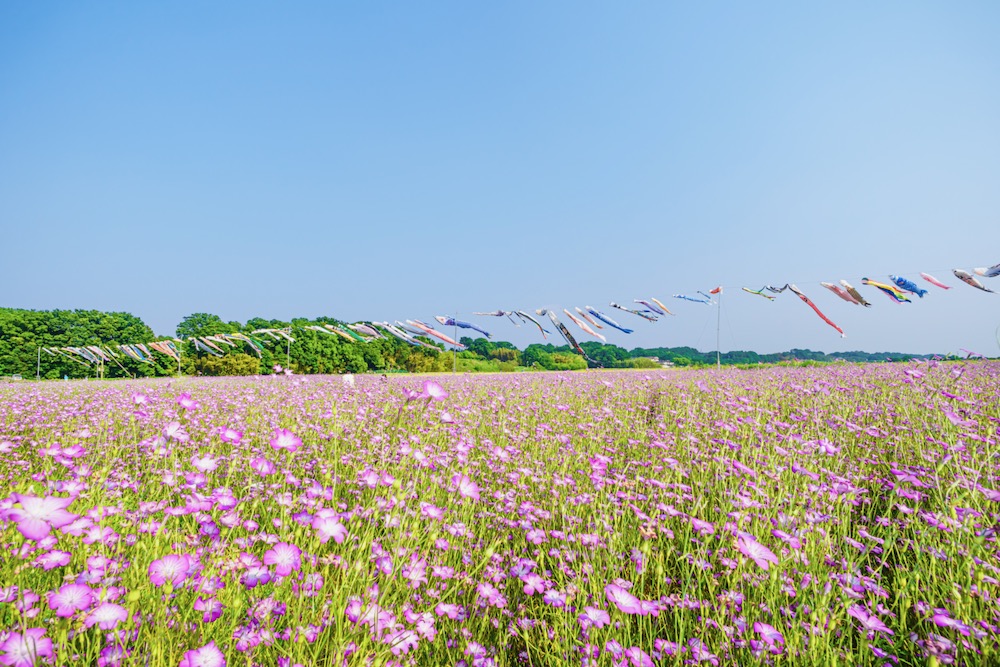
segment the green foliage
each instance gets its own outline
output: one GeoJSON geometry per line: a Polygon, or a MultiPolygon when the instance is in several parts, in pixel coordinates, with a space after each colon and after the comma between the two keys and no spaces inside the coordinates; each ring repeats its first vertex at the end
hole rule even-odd
{"type": "Polygon", "coordinates": [[[521,365],[537,370],[582,370],[587,368],[586,360],[567,346],[556,347],[550,344],[543,345],[531,344],[521,354],[521,365]]]}
{"type": "Polygon", "coordinates": [[[368,370],[359,344],[349,342],[336,335],[307,330],[296,330],[294,334],[295,340],[290,347],[290,366],[294,372],[302,374],[311,373],[357,373],[368,370]]]}
{"type": "Polygon", "coordinates": [[[551,370],[553,362],[552,353],[545,348],[552,348],[551,345],[530,344],[522,353],[522,364],[527,367],[547,370],[551,370]]]}
{"type": "Polygon", "coordinates": [[[495,350],[491,354],[492,358],[502,363],[510,363],[516,366],[521,364],[521,352],[512,346],[504,347],[497,346],[495,350]]]}
{"type": "MultiPolygon", "coordinates": [[[[344,324],[333,317],[295,318],[290,322],[256,317],[243,324],[225,321],[211,313],[195,313],[184,317],[175,330],[187,340],[179,344],[183,374],[223,375],[272,372],[276,364],[300,374],[386,372],[450,372],[455,366],[454,356],[438,341],[421,336],[433,349],[411,346],[391,336],[367,342],[349,341],[335,334],[304,328],[324,324],[344,324]],[[241,332],[259,341],[260,351],[247,344],[236,347],[220,346],[225,356],[219,357],[197,349],[190,337],[241,332]],[[290,329],[294,342],[253,333],[257,329],[290,329]]],[[[0,374],[34,378],[39,347],[113,346],[124,343],[147,343],[157,339],[151,329],[132,314],[77,310],[38,311],[0,308],[0,374]]],[[[509,342],[465,337],[460,340],[468,348],[458,356],[457,370],[464,372],[495,372],[521,370],[576,370],[588,367],[656,369],[664,361],[679,367],[715,366],[715,352],[701,352],[691,347],[626,349],[610,344],[588,341],[580,343],[593,365],[566,345],[530,344],[522,351],[509,342]]],[[[121,353],[101,368],[71,356],[41,354],[41,377],[48,379],[95,377],[100,373],[109,378],[170,376],[178,372],[177,361],[158,353],[151,354],[152,364],[134,360],[121,353]]],[[[750,369],[762,364],[810,365],[836,362],[901,361],[919,356],[890,353],[849,352],[830,355],[806,349],[795,349],[779,354],[760,354],[750,351],[731,351],[721,354],[721,363],[750,369]]]]}
{"type": "MultiPolygon", "coordinates": [[[[291,323],[278,320],[268,320],[256,317],[251,319],[244,325],[243,330],[245,333],[249,333],[255,330],[264,329],[281,329],[289,327],[291,323]]],[[[318,318],[322,320],[326,318],[318,318]]]]}
{"type": "Polygon", "coordinates": [[[458,372],[500,372],[499,363],[493,360],[482,359],[478,358],[471,359],[465,358],[460,355],[458,360],[457,367],[458,372]]]}
{"type": "MultiPolygon", "coordinates": [[[[87,310],[63,310],[39,311],[5,308],[0,308],[0,375],[20,375],[26,378],[35,378],[39,357],[39,347],[75,347],[113,342],[145,343],[156,339],[153,331],[138,318],[128,313],[87,310]]],[[[64,356],[41,352],[41,377],[49,379],[68,377],[73,378],[96,377],[98,367],[74,361],[64,356]]],[[[105,377],[113,378],[147,374],[151,367],[121,355],[119,361],[124,369],[113,363],[105,364],[105,377]]]]}
{"type": "Polygon", "coordinates": [[[630,367],[629,360],[629,352],[624,349],[614,345],[599,343],[595,341],[588,341],[581,344],[581,346],[590,358],[594,360],[600,367],[607,368],[623,368],[630,367]]]}
{"type": "Polygon", "coordinates": [[[657,369],[661,368],[661,365],[652,359],[644,357],[640,357],[636,358],[630,359],[627,362],[629,367],[637,369],[657,369]]]}
{"type": "MultiPolygon", "coordinates": [[[[732,351],[721,353],[720,360],[722,365],[772,364],[782,362],[807,361],[824,362],[846,361],[859,363],[893,361],[905,361],[921,358],[929,358],[934,355],[914,355],[898,353],[871,353],[856,351],[831,354],[804,349],[793,349],[786,352],[770,354],[761,354],[751,351],[732,351]]],[[[634,348],[628,353],[632,357],[655,357],[664,361],[669,361],[678,366],[716,365],[716,355],[714,351],[702,352],[690,347],[676,347],[674,348],[634,348]]]]}
{"type": "Polygon", "coordinates": [[[240,331],[240,324],[235,322],[226,323],[217,315],[205,313],[194,313],[183,318],[176,328],[176,336],[183,338],[195,336],[208,336],[220,333],[232,333],[240,331]]]}
{"type": "Polygon", "coordinates": [[[510,362],[515,366],[521,365],[522,361],[521,352],[511,343],[504,341],[495,342],[481,337],[474,340],[464,336],[459,341],[467,347],[467,352],[472,354],[481,359],[502,362],[510,362]]]}
{"type": "Polygon", "coordinates": [[[564,352],[556,352],[551,355],[552,362],[552,366],[551,370],[583,370],[587,369],[588,365],[585,359],[580,355],[568,351],[564,352]]]}
{"type": "Polygon", "coordinates": [[[463,337],[458,341],[466,346],[468,352],[472,353],[483,359],[490,359],[492,354],[496,348],[495,344],[487,339],[481,337],[474,340],[467,337],[463,337]]]}
{"type": "Polygon", "coordinates": [[[260,373],[260,361],[256,356],[240,353],[232,353],[221,357],[207,356],[201,357],[193,361],[194,370],[199,374],[209,376],[243,376],[256,375],[260,373]]]}

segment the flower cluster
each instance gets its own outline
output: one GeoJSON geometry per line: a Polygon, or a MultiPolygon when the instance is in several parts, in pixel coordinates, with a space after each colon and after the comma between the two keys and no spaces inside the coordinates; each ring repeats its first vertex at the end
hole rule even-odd
{"type": "Polygon", "coordinates": [[[405,378],[295,376],[275,383],[260,378],[7,386],[0,388],[0,666],[95,664],[99,667],[350,664],[495,666],[513,664],[635,667],[741,664],[1000,664],[1000,397],[1000,363],[932,363],[713,371],[441,377],[416,388],[405,378]]]}

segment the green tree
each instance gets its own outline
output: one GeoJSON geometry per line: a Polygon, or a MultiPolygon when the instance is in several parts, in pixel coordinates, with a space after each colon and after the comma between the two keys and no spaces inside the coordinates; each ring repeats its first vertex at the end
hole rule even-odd
{"type": "Polygon", "coordinates": [[[176,328],[176,336],[183,338],[195,336],[208,336],[220,333],[232,333],[240,331],[240,324],[235,322],[226,323],[217,315],[205,313],[194,313],[183,318],[176,328]]]}
{"type": "Polygon", "coordinates": [[[630,356],[628,351],[615,345],[599,343],[595,341],[588,341],[581,344],[587,355],[603,368],[623,368],[628,366],[627,361],[630,356]]]}
{"type": "Polygon", "coordinates": [[[72,353],[41,352],[39,365],[39,348],[53,348],[101,346],[118,355],[118,359],[104,364],[105,377],[123,377],[144,373],[143,365],[127,358],[114,348],[121,343],[145,343],[155,339],[154,333],[142,320],[128,313],[79,310],[36,311],[20,309],[0,308],[0,375],[20,375],[24,377],[34,377],[40,364],[42,378],[81,377],[95,377],[99,365],[90,363],[72,353]]]}
{"type": "Polygon", "coordinates": [[[495,344],[487,339],[482,337],[473,340],[467,337],[463,337],[459,342],[466,346],[469,351],[474,353],[481,358],[488,359],[492,357],[492,353],[496,350],[495,344]]]}
{"type": "Polygon", "coordinates": [[[547,351],[543,345],[537,344],[531,344],[525,348],[521,355],[522,364],[526,367],[530,368],[535,367],[552,371],[554,363],[551,352],[547,351]]]}
{"type": "Polygon", "coordinates": [[[221,357],[207,356],[198,358],[193,361],[194,371],[202,375],[215,376],[246,376],[260,374],[260,360],[255,356],[242,353],[231,353],[221,357]]]}
{"type": "Polygon", "coordinates": [[[657,369],[661,367],[660,364],[647,357],[638,357],[627,361],[629,367],[637,369],[657,369]]]}
{"type": "Polygon", "coordinates": [[[585,359],[578,354],[567,351],[565,352],[556,352],[551,355],[551,370],[583,370],[587,368],[587,363],[585,359]]]}

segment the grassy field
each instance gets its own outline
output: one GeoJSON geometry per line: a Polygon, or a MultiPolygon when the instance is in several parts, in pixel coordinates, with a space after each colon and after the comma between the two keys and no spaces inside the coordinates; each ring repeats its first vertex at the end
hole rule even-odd
{"type": "Polygon", "coordinates": [[[188,666],[241,665],[671,665],[1000,664],[997,530],[1000,505],[1000,363],[928,363],[810,368],[407,377],[278,376],[232,379],[25,383],[0,388],[0,664],[188,666]]]}

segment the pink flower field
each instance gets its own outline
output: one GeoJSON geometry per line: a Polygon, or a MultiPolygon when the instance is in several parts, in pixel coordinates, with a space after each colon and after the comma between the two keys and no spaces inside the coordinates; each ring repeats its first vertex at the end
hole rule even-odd
{"type": "Polygon", "coordinates": [[[827,665],[1000,664],[1000,553],[1000,363],[981,361],[741,370],[408,377],[265,376],[252,378],[30,383],[0,387],[0,666],[71,665],[170,667],[337,665],[600,665],[630,667],[670,665],[827,665]]]}

